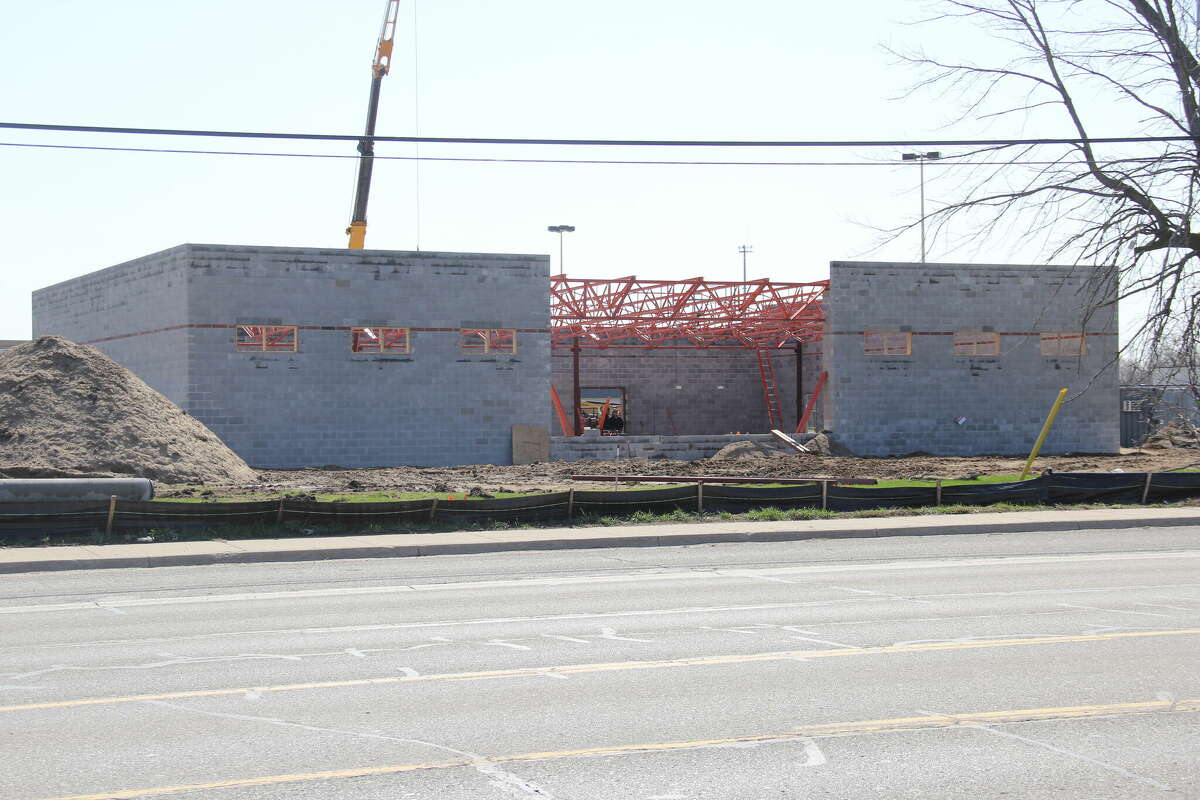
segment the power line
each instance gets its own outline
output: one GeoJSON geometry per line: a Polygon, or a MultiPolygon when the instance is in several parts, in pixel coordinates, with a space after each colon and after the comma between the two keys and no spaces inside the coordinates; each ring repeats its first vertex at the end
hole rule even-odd
{"type": "MultiPolygon", "coordinates": [[[[712,166],[786,166],[809,167],[831,166],[870,167],[901,167],[898,163],[891,161],[753,161],[562,159],[471,157],[397,156],[374,154],[373,159],[424,162],[613,165],[712,166]]],[[[334,154],[154,148],[112,146],[97,146],[15,142],[0,142],[0,147],[94,151],[204,155],[251,156],[295,158],[344,159],[359,159],[357,154],[334,154]]],[[[1059,163],[1055,161],[956,161],[947,156],[937,166],[1047,166],[1059,163]]]]}
{"type": "Polygon", "coordinates": [[[360,134],[326,134],[197,130],[0,122],[0,128],[93,133],[110,133],[136,135],[161,135],[198,137],[351,141],[369,139],[376,142],[514,145],[676,147],[900,147],[951,146],[1003,146],[1030,145],[1194,142],[1194,138],[1187,136],[1091,137],[1003,139],[834,140],[759,141],[749,140],[650,140],[453,137],[391,136],[378,135],[367,137],[360,134]]]}

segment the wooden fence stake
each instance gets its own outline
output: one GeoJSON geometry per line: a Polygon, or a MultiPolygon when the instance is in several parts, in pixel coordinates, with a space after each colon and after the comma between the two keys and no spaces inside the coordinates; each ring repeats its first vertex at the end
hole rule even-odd
{"type": "Polygon", "coordinates": [[[938,506],[942,505],[942,479],[936,479],[936,505],[938,506]]]}
{"type": "Polygon", "coordinates": [[[1149,494],[1154,473],[1152,472],[1147,472],[1143,489],[1141,501],[1143,505],[1147,504],[1149,494]]]}
{"type": "Polygon", "coordinates": [[[118,499],[116,495],[111,495],[108,508],[105,532],[106,535],[111,535],[116,509],[117,501],[118,499]]]}
{"type": "Polygon", "coordinates": [[[568,493],[567,512],[568,520],[573,520],[574,515],[575,493],[574,488],[571,488],[568,493]]]}
{"type": "Polygon", "coordinates": [[[429,518],[429,522],[433,522],[435,517],[438,504],[439,498],[435,497],[432,501],[430,513],[429,518]]]}
{"type": "Polygon", "coordinates": [[[703,489],[704,485],[703,481],[697,481],[697,513],[704,513],[703,489]]]}
{"type": "Polygon", "coordinates": [[[828,481],[822,481],[821,484],[821,506],[822,510],[827,510],[828,487],[829,483],[828,481]]]}

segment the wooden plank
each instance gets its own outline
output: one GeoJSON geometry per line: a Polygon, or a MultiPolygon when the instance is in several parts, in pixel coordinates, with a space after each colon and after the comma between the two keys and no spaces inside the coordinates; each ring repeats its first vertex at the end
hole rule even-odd
{"type": "Polygon", "coordinates": [[[802,453],[808,453],[810,452],[802,445],[783,432],[777,429],[771,429],[770,433],[788,447],[802,453]]]}
{"type": "Polygon", "coordinates": [[[524,465],[542,462],[550,461],[550,430],[544,426],[521,424],[513,424],[512,429],[512,464],[517,465],[524,465]]]}

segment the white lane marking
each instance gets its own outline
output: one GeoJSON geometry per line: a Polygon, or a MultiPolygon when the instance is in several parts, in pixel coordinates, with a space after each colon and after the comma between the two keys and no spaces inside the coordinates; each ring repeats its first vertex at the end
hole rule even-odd
{"type": "MultiPolygon", "coordinates": [[[[787,637],[792,639],[809,641],[849,649],[862,649],[858,646],[816,637],[812,635],[801,635],[797,636],[787,637]]],[[[815,634],[816,632],[801,629],[794,626],[779,626],[779,629],[801,634],[815,634]]]]}
{"type": "Polygon", "coordinates": [[[366,658],[366,654],[362,651],[355,648],[345,648],[344,651],[347,654],[357,658],[366,658]]]}
{"type": "Polygon", "coordinates": [[[586,639],[585,639],[563,635],[547,634],[539,634],[543,638],[552,639],[584,644],[592,644],[594,643],[586,639]]]}
{"type": "MultiPolygon", "coordinates": [[[[0,651],[12,650],[96,648],[109,645],[126,646],[197,641],[248,636],[331,634],[401,630],[409,628],[431,628],[467,625],[499,624],[622,617],[651,616],[696,613],[715,613],[819,607],[856,602],[852,600],[836,600],[742,606],[704,607],[582,614],[463,620],[441,622],[401,623],[315,628],[273,629],[216,632],[169,637],[99,640],[80,642],[30,644],[19,646],[0,647],[0,651]]],[[[1086,613],[1082,608],[1039,611],[1019,611],[1010,613],[899,618],[885,621],[895,623],[918,623],[1065,615],[1086,613]]],[[[814,623],[818,627],[831,627],[855,625],[876,625],[886,622],[877,618],[814,623]]],[[[397,651],[418,650],[456,642],[444,637],[429,637],[431,642],[394,649],[397,651]]],[[[1063,593],[1090,591],[1128,591],[1162,588],[1158,586],[1126,586],[1071,590],[1063,593]]],[[[1005,593],[1010,595],[1043,594],[1043,590],[1005,593]]],[[[1126,629],[1112,626],[1095,626],[1096,631],[1126,629]]],[[[748,624],[737,627],[776,627],[764,624],[748,624]]],[[[547,638],[573,638],[542,634],[547,638]]]]}
{"type": "Polygon", "coordinates": [[[1118,774],[1141,784],[1155,788],[1161,791],[1170,792],[1175,790],[1169,785],[1148,777],[1132,772],[1112,763],[1099,760],[1085,755],[1053,744],[989,726],[975,723],[967,723],[962,726],[971,728],[1039,747],[1064,756],[1086,762],[1118,774]]]}
{"type": "Polygon", "coordinates": [[[491,639],[481,644],[488,646],[492,646],[505,647],[518,650],[527,651],[533,650],[528,646],[515,643],[507,640],[491,639]]]}
{"type": "Polygon", "coordinates": [[[416,670],[412,668],[406,667],[398,667],[397,670],[401,672],[405,677],[420,677],[420,673],[416,670]]]}
{"type": "Polygon", "coordinates": [[[966,567],[986,567],[1103,561],[1174,560],[1200,558],[1200,551],[1177,551],[976,558],[869,563],[830,564],[759,569],[693,569],[675,572],[609,574],[596,576],[566,576],[452,583],[354,587],[334,587],[317,589],[149,598],[119,598],[80,602],[0,607],[0,614],[24,614],[66,611],[234,602],[243,603],[330,597],[396,594],[411,592],[463,591],[473,589],[515,588],[591,584],[723,579],[730,578],[752,579],[775,575],[811,575],[856,572],[939,570],[966,567]]]}
{"type": "MultiPolygon", "coordinates": [[[[148,670],[184,664],[198,664],[255,660],[273,660],[302,661],[301,655],[266,654],[237,654],[225,656],[193,657],[175,656],[163,653],[164,660],[128,665],[76,665],[56,664],[42,669],[21,673],[7,673],[2,676],[7,680],[21,680],[59,672],[72,671],[78,672],[99,671],[131,671],[148,670]]],[[[328,653],[306,655],[329,655],[328,653]]]]}
{"type": "Polygon", "coordinates": [[[815,741],[810,740],[805,743],[805,748],[806,762],[800,766],[809,767],[820,766],[827,763],[827,759],[815,741]]]}
{"type": "Polygon", "coordinates": [[[1162,618],[1175,619],[1174,615],[1169,615],[1156,613],[1106,608],[1076,604],[1062,603],[1058,603],[1057,605],[1062,607],[1101,612],[1155,617],[1162,618]]]}
{"type": "Polygon", "coordinates": [[[653,640],[628,637],[618,635],[615,629],[610,627],[602,627],[598,638],[615,641],[623,641],[639,643],[652,643],[653,640]]]}

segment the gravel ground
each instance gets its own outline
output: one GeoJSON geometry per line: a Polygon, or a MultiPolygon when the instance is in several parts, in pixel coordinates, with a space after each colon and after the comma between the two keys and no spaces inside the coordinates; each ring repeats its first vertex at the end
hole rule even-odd
{"type": "MultiPolygon", "coordinates": [[[[555,462],[521,466],[472,465],[449,467],[392,467],[368,469],[334,469],[258,470],[258,482],[234,486],[209,484],[204,489],[222,495],[290,491],[321,493],[384,491],[403,492],[467,492],[476,486],[485,491],[542,491],[583,486],[570,480],[571,474],[620,475],[775,477],[869,477],[880,479],[905,478],[966,478],[984,474],[1019,473],[1025,460],[1018,457],[947,457],[925,456],[868,459],[864,458],[798,455],[748,459],[684,461],[654,460],[555,462]]],[[[1166,471],[1200,463],[1200,451],[1179,449],[1152,451],[1129,450],[1119,455],[1052,456],[1037,459],[1035,471],[1166,471]]],[[[161,497],[196,495],[196,488],[163,486],[158,493],[161,497]]]]}

